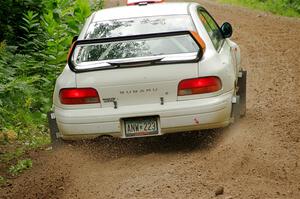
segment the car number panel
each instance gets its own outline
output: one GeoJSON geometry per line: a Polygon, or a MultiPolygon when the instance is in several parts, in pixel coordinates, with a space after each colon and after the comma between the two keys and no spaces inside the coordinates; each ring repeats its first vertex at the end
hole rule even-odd
{"type": "Polygon", "coordinates": [[[127,118],[123,119],[123,131],[124,137],[128,138],[135,137],[140,137],[149,136],[160,135],[159,117],[155,116],[146,116],[148,117],[143,117],[127,118]]]}

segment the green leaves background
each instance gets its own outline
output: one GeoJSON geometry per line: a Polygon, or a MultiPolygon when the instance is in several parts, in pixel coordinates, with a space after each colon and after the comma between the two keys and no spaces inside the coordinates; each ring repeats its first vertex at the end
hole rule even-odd
{"type": "Polygon", "coordinates": [[[19,138],[27,139],[36,134],[44,133],[46,136],[46,113],[50,110],[52,101],[52,93],[56,78],[62,70],[66,63],[66,58],[73,36],[78,35],[80,30],[86,19],[90,15],[92,11],[101,9],[103,5],[103,0],[97,0],[93,1],[85,0],[2,0],[0,10],[0,106],[0,133],[12,129],[17,132],[19,138]]]}

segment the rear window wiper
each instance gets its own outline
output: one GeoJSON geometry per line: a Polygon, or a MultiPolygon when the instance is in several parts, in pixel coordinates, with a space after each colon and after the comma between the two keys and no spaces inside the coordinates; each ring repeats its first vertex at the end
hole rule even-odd
{"type": "Polygon", "coordinates": [[[157,57],[153,58],[137,58],[125,60],[107,61],[109,62],[106,62],[112,66],[125,67],[135,67],[139,66],[152,65],[161,61],[165,57],[157,57]]]}

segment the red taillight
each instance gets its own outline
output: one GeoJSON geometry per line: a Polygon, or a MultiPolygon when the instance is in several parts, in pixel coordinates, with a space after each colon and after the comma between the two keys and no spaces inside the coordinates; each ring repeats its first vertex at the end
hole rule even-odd
{"type": "Polygon", "coordinates": [[[179,84],[178,87],[178,96],[183,96],[188,95],[199,94],[215,92],[221,89],[222,87],[221,80],[217,77],[211,76],[213,77],[203,77],[199,78],[182,80],[179,84]]]}
{"type": "Polygon", "coordinates": [[[60,95],[59,93],[60,100],[62,104],[70,104],[68,105],[77,104],[85,104],[100,103],[100,101],[98,93],[95,88],[65,88],[60,90],[60,95]]]}
{"type": "Polygon", "coordinates": [[[127,5],[136,5],[144,3],[160,3],[164,1],[165,0],[127,0],[127,5]]]}

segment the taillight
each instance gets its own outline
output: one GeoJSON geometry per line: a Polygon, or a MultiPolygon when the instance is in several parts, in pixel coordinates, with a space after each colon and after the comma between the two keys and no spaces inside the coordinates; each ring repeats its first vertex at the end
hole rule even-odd
{"type": "Polygon", "coordinates": [[[209,76],[211,77],[203,77],[199,78],[182,80],[179,84],[178,87],[178,96],[183,96],[187,95],[200,94],[215,92],[221,89],[222,88],[222,84],[220,79],[219,78],[214,76],[209,76]]]}
{"type": "Polygon", "coordinates": [[[63,88],[65,89],[61,89],[59,95],[61,103],[64,104],[72,105],[77,104],[85,104],[100,103],[100,101],[98,93],[96,89],[92,88],[63,88]]]}

